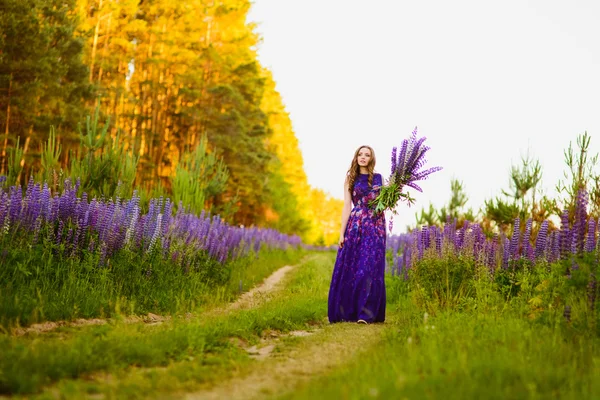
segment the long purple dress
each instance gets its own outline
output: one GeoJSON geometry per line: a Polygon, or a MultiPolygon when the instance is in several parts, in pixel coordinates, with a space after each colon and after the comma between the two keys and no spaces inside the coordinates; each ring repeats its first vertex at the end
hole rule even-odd
{"type": "Polygon", "coordinates": [[[331,282],[328,303],[328,316],[330,322],[355,321],[362,319],[369,323],[374,322],[383,322],[385,318],[386,296],[384,280],[386,235],[385,228],[385,217],[383,213],[376,214],[368,206],[368,202],[376,197],[382,184],[382,178],[380,174],[374,174],[372,189],[368,184],[368,174],[359,174],[356,179],[352,193],[353,207],[346,227],[344,244],[338,251],[331,282]]]}

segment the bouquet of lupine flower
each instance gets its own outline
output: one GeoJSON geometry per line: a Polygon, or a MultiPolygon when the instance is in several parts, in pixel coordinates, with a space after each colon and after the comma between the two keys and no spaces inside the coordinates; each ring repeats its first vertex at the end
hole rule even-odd
{"type": "Polygon", "coordinates": [[[442,169],[442,167],[433,167],[425,170],[421,170],[426,163],[425,154],[431,148],[423,144],[426,138],[424,137],[417,139],[417,128],[415,127],[409,139],[404,139],[398,155],[396,146],[393,148],[391,158],[392,163],[391,168],[391,174],[387,184],[382,186],[380,192],[376,198],[370,202],[371,207],[377,212],[381,212],[389,210],[396,214],[396,208],[400,201],[405,201],[410,205],[414,204],[415,199],[411,197],[409,193],[402,191],[404,187],[410,187],[422,193],[422,189],[415,182],[426,178],[431,174],[442,169]]]}

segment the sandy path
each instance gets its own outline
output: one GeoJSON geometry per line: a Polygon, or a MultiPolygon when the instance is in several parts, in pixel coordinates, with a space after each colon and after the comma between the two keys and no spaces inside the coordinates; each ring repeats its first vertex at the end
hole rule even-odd
{"type": "Polygon", "coordinates": [[[254,307],[259,299],[263,298],[264,296],[272,291],[294,267],[292,266],[284,266],[273,273],[259,285],[244,293],[234,302],[230,304],[227,308],[229,310],[242,309],[254,307]]]}
{"type": "Polygon", "coordinates": [[[264,361],[246,375],[230,379],[211,389],[183,395],[185,400],[210,399],[249,399],[266,398],[293,390],[312,379],[327,373],[356,356],[360,356],[361,351],[377,344],[382,338],[383,325],[379,324],[367,326],[349,323],[330,325],[302,341],[284,357],[272,358],[264,361]]]}

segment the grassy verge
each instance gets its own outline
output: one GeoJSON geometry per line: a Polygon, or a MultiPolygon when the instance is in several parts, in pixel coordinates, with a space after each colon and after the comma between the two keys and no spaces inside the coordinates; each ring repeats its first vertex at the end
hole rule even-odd
{"type": "Polygon", "coordinates": [[[4,351],[0,361],[0,393],[35,393],[56,382],[61,382],[51,390],[71,396],[99,393],[120,397],[145,398],[172,391],[189,389],[230,375],[253,361],[230,340],[235,337],[250,343],[256,343],[263,332],[268,330],[287,331],[306,328],[307,324],[322,324],[326,315],[326,299],[333,253],[312,254],[305,264],[295,270],[286,288],[275,294],[271,300],[253,309],[235,311],[205,319],[177,320],[155,326],[117,324],[86,328],[66,336],[20,337],[0,336],[0,346],[4,351]],[[89,380],[107,373],[112,376],[107,380],[89,380]],[[150,368],[140,372],[139,367],[150,368]],[[156,385],[161,382],[160,390],[156,385]]]}
{"type": "Polygon", "coordinates": [[[367,398],[422,399],[537,399],[556,398],[567,399],[600,398],[600,338],[592,331],[558,318],[554,324],[549,324],[544,319],[524,317],[519,308],[500,307],[496,310],[440,311],[435,317],[427,316],[415,306],[414,299],[402,294],[406,289],[392,282],[387,291],[394,293],[388,306],[388,319],[383,342],[358,358],[328,374],[317,378],[293,392],[273,397],[284,399],[363,399],[367,398]]]}
{"type": "Polygon", "coordinates": [[[79,318],[112,317],[118,314],[129,315],[152,313],[174,315],[196,310],[200,307],[229,301],[256,284],[282,265],[297,263],[306,253],[303,249],[285,251],[281,250],[263,250],[257,258],[253,255],[232,261],[226,264],[210,267],[222,270],[210,272],[211,279],[205,272],[187,272],[175,268],[165,260],[142,261],[125,252],[114,260],[110,268],[89,267],[93,264],[68,259],[55,259],[51,254],[17,251],[0,265],[0,328],[46,321],[69,320],[79,318]],[[213,277],[217,275],[222,275],[217,282],[213,277]]]}

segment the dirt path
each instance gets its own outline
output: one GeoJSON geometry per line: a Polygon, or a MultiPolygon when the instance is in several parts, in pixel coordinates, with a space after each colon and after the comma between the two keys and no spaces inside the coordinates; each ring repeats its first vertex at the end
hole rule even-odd
{"type": "Polygon", "coordinates": [[[273,273],[261,284],[244,293],[234,302],[230,304],[227,308],[229,310],[250,308],[255,306],[258,300],[268,293],[272,292],[276,285],[281,282],[288,272],[289,273],[294,267],[292,266],[284,266],[273,273]]]}
{"type": "MultiPolygon", "coordinates": [[[[252,307],[266,298],[283,279],[294,267],[292,266],[284,266],[274,272],[259,285],[244,293],[234,302],[229,304],[224,307],[218,307],[207,312],[207,314],[216,314],[237,309],[243,309],[252,307]]],[[[10,332],[15,336],[20,336],[31,333],[37,334],[50,332],[60,327],[77,327],[93,325],[103,325],[109,323],[111,319],[92,318],[94,319],[79,319],[72,321],[50,321],[32,325],[24,328],[15,328],[10,332]]],[[[171,319],[171,317],[148,313],[147,315],[141,316],[128,316],[124,318],[124,322],[129,323],[139,323],[156,324],[171,319]]],[[[189,313],[184,316],[188,319],[193,318],[195,314],[189,313]]]]}
{"type": "Polygon", "coordinates": [[[349,323],[329,325],[298,343],[287,354],[267,357],[247,375],[236,377],[210,389],[184,395],[185,400],[210,399],[250,399],[263,398],[275,395],[280,395],[293,390],[312,379],[326,373],[348,361],[370,347],[377,344],[382,338],[381,334],[384,326],[379,324],[367,326],[349,323]]]}

